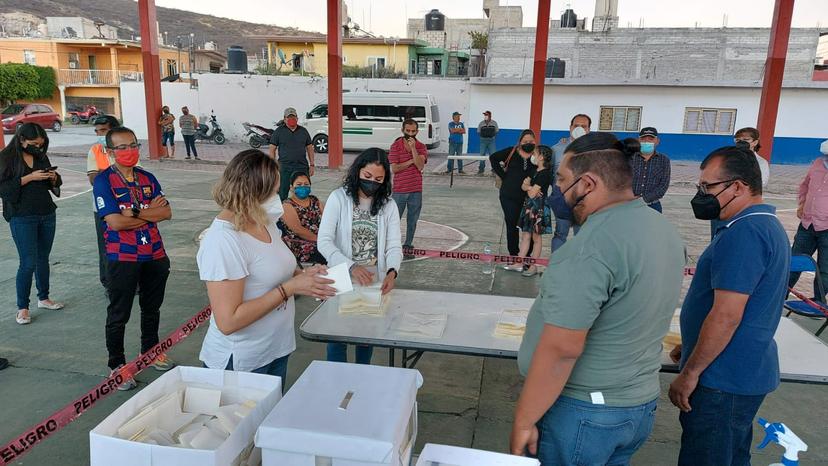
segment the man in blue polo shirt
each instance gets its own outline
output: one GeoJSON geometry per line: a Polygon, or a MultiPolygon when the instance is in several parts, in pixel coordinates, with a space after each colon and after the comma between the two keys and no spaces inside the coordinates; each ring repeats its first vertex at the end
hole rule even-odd
{"type": "Polygon", "coordinates": [[[680,364],[681,372],[670,386],[670,401],[681,410],[682,441],[678,465],[683,466],[749,466],[753,419],[766,395],[779,385],[779,370],[777,348],[773,338],[780,320],[790,262],[790,246],[785,230],[776,216],[774,207],[763,203],[761,171],[753,153],[736,147],[724,147],[714,151],[702,162],[698,192],[691,202],[695,216],[703,220],[722,219],[723,225],[699,259],[696,272],[681,310],[681,331],[683,344],[670,354],[680,364]]]}

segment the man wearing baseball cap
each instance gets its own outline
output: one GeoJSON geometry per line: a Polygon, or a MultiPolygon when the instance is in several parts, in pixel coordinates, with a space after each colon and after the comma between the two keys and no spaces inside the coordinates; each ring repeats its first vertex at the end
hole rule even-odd
{"type": "Polygon", "coordinates": [[[278,126],[271,136],[269,153],[272,158],[278,157],[280,168],[280,177],[282,181],[279,191],[280,198],[284,201],[288,196],[290,185],[289,181],[294,172],[301,171],[313,176],[315,169],[313,144],[309,133],[306,128],[298,125],[298,118],[296,108],[289,107],[284,110],[284,125],[278,126]]]}
{"type": "MultiPolygon", "coordinates": [[[[483,112],[484,119],[478,124],[478,133],[480,140],[480,147],[479,151],[481,156],[489,156],[497,150],[496,148],[495,139],[499,129],[497,122],[491,118],[492,114],[489,110],[483,112]]],[[[478,175],[483,175],[485,168],[485,161],[481,161],[479,165],[478,175]]]]}
{"type": "Polygon", "coordinates": [[[661,200],[669,187],[671,174],[671,167],[669,158],[665,155],[656,151],[659,141],[659,135],[657,129],[653,127],[644,127],[639,132],[640,151],[632,156],[631,163],[633,171],[633,191],[635,195],[642,198],[647,205],[657,211],[662,212],[661,200]]]}
{"type": "MultiPolygon", "coordinates": [[[[461,113],[455,111],[452,115],[452,120],[448,124],[449,135],[448,139],[449,145],[449,156],[456,155],[462,155],[463,136],[466,132],[464,123],[460,121],[461,113]]],[[[455,160],[449,159],[447,163],[447,173],[453,172],[454,161],[455,160]]],[[[458,160],[458,173],[463,173],[463,160],[458,160]]]]}

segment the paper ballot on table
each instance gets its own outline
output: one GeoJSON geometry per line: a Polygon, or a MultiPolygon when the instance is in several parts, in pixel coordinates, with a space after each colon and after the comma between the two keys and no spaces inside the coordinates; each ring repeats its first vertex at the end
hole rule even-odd
{"type": "Polygon", "coordinates": [[[447,313],[406,312],[392,323],[392,331],[425,338],[431,338],[436,339],[442,337],[447,323],[447,313]]]}
{"type": "Polygon", "coordinates": [[[345,293],[339,296],[339,308],[338,312],[341,314],[360,315],[368,315],[375,316],[384,315],[389,304],[390,294],[382,295],[381,288],[381,284],[377,283],[370,286],[356,286],[351,292],[345,293]]]}
{"type": "Polygon", "coordinates": [[[338,295],[349,292],[353,290],[353,286],[348,266],[345,262],[341,264],[328,268],[325,278],[335,281],[331,286],[337,290],[336,294],[338,295]]]}
{"type": "Polygon", "coordinates": [[[494,336],[499,337],[513,337],[518,338],[522,337],[525,331],[528,314],[529,310],[504,310],[501,314],[500,318],[495,327],[494,336]]]}

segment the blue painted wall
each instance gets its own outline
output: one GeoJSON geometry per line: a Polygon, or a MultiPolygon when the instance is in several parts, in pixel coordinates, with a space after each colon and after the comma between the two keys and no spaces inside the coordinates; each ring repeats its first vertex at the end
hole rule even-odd
{"type": "MultiPolygon", "coordinates": [[[[657,151],[667,154],[672,160],[691,161],[701,161],[708,154],[717,148],[734,144],[732,136],[724,135],[715,135],[672,133],[661,133],[660,138],[660,144],[657,151]]],[[[813,138],[775,137],[774,142],[774,148],[772,159],[772,164],[809,164],[820,155],[819,148],[824,139],[813,138]]],[[[498,149],[510,147],[517,142],[521,129],[501,129],[496,140],[496,145],[498,149]]],[[[549,145],[555,145],[561,138],[570,136],[568,131],[552,130],[543,130],[541,135],[542,143],[549,145]]],[[[468,153],[479,153],[479,138],[476,127],[468,128],[468,153]]],[[[628,137],[637,137],[639,133],[619,132],[615,135],[622,139],[628,137]]],[[[825,135],[828,139],[828,130],[825,135]]]]}

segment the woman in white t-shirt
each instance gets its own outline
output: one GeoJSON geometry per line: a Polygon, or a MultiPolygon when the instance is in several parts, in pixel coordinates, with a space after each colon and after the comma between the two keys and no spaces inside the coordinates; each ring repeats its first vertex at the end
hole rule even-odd
{"type": "MultiPolygon", "coordinates": [[[[396,203],[392,201],[391,171],[387,153],[380,148],[371,148],[362,152],[351,165],[342,187],[332,192],[327,200],[319,229],[317,243],[319,252],[324,256],[330,267],[346,262],[350,269],[353,280],[363,286],[378,282],[382,282],[382,294],[388,294],[394,287],[402,259],[400,217],[396,203]]],[[[342,343],[328,343],[327,356],[328,361],[347,362],[347,346],[342,343]]],[[[358,345],[356,349],[356,363],[370,364],[373,347],[358,345]]]]}
{"type": "Polygon", "coordinates": [[[734,141],[736,145],[748,149],[753,152],[755,156],[760,169],[762,182],[762,187],[765,188],[769,181],[769,174],[770,166],[768,160],[758,154],[758,150],[761,148],[760,141],[760,133],[756,128],[748,127],[737,130],[734,136],[734,141]]]}
{"type": "Polygon", "coordinates": [[[296,348],[294,330],[294,295],[303,295],[326,299],[336,294],[331,280],[325,279],[326,269],[323,265],[298,270],[295,257],[283,242],[275,223],[283,212],[279,195],[279,163],[257,150],[245,150],[234,157],[213,190],[214,200],[222,209],[204,235],[197,256],[200,277],[206,284],[213,314],[199,357],[208,368],[253,372],[280,376],[284,387],[288,357],[296,348]]]}

